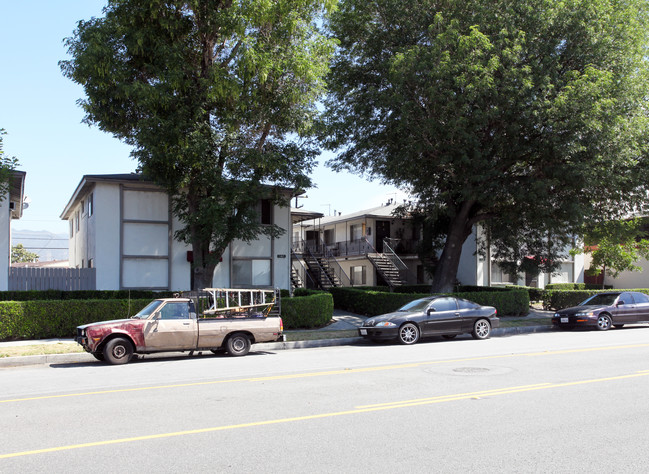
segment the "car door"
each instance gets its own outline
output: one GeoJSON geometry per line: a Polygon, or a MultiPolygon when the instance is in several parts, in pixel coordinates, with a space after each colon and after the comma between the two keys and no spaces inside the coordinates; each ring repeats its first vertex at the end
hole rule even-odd
{"type": "Polygon", "coordinates": [[[456,299],[451,297],[440,297],[432,301],[428,308],[424,317],[423,327],[422,331],[424,335],[445,334],[450,334],[460,332],[461,319],[457,307],[456,299]]]}
{"type": "Polygon", "coordinates": [[[623,292],[617,299],[615,308],[613,311],[613,322],[623,324],[633,323],[637,321],[637,315],[636,306],[632,295],[628,292],[623,292]]]}
{"type": "Polygon", "coordinates": [[[146,326],[144,330],[144,338],[146,350],[159,351],[170,350],[186,350],[196,348],[198,331],[197,330],[197,320],[190,317],[190,303],[183,301],[181,302],[167,302],[154,313],[146,326]]]}
{"type": "Polygon", "coordinates": [[[649,322],[649,298],[645,293],[634,292],[630,294],[632,294],[636,307],[635,322],[649,322]]]}

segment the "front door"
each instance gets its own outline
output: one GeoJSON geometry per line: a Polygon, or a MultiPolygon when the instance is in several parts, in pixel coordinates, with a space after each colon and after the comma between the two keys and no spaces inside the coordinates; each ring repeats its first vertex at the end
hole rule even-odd
{"type": "Polygon", "coordinates": [[[637,314],[635,302],[630,293],[627,292],[620,294],[616,302],[616,309],[613,311],[614,315],[614,323],[633,323],[637,321],[637,314]]]}
{"type": "Polygon", "coordinates": [[[383,253],[383,242],[384,238],[390,238],[390,221],[384,220],[377,220],[375,224],[376,226],[375,244],[376,252],[383,253]]]}
{"type": "Polygon", "coordinates": [[[186,302],[166,302],[162,307],[157,310],[152,319],[148,320],[144,330],[144,338],[146,349],[158,351],[167,350],[190,350],[196,348],[198,331],[197,322],[196,318],[190,318],[189,304],[186,302]]]}

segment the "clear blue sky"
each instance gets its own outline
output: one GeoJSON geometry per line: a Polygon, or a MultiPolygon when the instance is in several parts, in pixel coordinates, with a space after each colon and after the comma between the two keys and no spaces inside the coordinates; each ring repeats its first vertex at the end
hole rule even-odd
{"type": "MultiPolygon", "coordinates": [[[[4,149],[6,156],[15,156],[19,161],[19,169],[26,172],[26,194],[32,201],[20,220],[13,223],[13,229],[66,233],[68,224],[59,217],[84,174],[128,173],[135,170],[136,162],[130,158],[130,148],[108,134],[81,123],[84,114],[76,102],[84,96],[82,88],[61,75],[58,61],[67,58],[67,51],[62,39],[71,36],[79,20],[100,16],[106,0],[2,0],[0,11],[0,128],[5,128],[4,149]]],[[[312,178],[318,188],[307,190],[308,199],[299,200],[305,209],[329,214],[338,211],[344,214],[380,205],[392,197],[401,199],[406,196],[394,188],[384,186],[347,173],[334,173],[322,165],[328,157],[323,156],[312,178]]]]}

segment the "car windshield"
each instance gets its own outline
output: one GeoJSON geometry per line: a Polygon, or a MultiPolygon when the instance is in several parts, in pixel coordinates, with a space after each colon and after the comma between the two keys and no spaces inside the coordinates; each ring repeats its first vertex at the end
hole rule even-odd
{"type": "Polygon", "coordinates": [[[398,309],[399,312],[412,312],[421,311],[425,310],[427,306],[431,303],[431,299],[426,298],[422,299],[415,300],[405,305],[398,309]]]}
{"type": "Polygon", "coordinates": [[[163,302],[159,300],[155,300],[150,303],[144,308],[131,318],[138,319],[145,319],[149,317],[163,302]]]}
{"type": "Polygon", "coordinates": [[[604,305],[609,306],[613,304],[619,295],[618,293],[609,294],[598,294],[591,297],[580,303],[580,306],[589,305],[604,305]]]}

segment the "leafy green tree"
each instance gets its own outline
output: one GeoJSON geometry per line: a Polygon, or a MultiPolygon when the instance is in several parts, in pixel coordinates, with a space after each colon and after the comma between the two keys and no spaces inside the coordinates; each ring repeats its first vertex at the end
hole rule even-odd
{"type": "Polygon", "coordinates": [[[647,44],[647,2],[639,0],[370,0],[343,0],[330,24],[331,34],[341,42],[331,69],[323,139],[328,148],[339,152],[330,163],[335,170],[350,170],[406,189],[419,199],[416,211],[425,217],[436,235],[429,237],[439,253],[433,280],[433,291],[450,291],[455,281],[463,244],[478,223],[483,246],[488,236],[493,256],[522,270],[522,264],[532,262],[537,269],[553,271],[567,253],[566,246],[585,221],[611,219],[644,206],[647,194],[647,44]]]}
{"type": "Polygon", "coordinates": [[[6,157],[3,148],[3,137],[6,133],[5,129],[0,129],[0,203],[4,200],[7,192],[11,173],[16,167],[18,163],[17,159],[14,157],[6,157]]]}
{"type": "Polygon", "coordinates": [[[184,226],[175,237],[193,246],[194,288],[210,287],[216,265],[229,243],[236,239],[252,242],[260,235],[279,236],[284,229],[261,224],[257,209],[260,198],[270,198],[277,204],[288,205],[288,200],[278,187],[305,188],[311,184],[308,176],[318,149],[312,137],[312,124],[318,113],[317,101],[322,94],[333,43],[319,32],[320,17],[334,7],[335,0],[208,0],[170,1],[110,0],[104,10],[104,17],[79,22],[73,37],[66,40],[72,59],[60,63],[65,75],[85,88],[86,99],[80,102],[87,115],[84,119],[133,146],[132,154],[144,175],[167,189],[173,199],[173,212],[184,226]]]}
{"type": "Polygon", "coordinates": [[[32,262],[38,262],[39,256],[37,253],[31,252],[24,248],[22,244],[18,244],[11,247],[11,263],[32,262]]]}
{"type": "Polygon", "coordinates": [[[643,271],[642,267],[635,264],[640,258],[649,259],[649,243],[646,232],[645,220],[638,218],[633,219],[610,221],[591,226],[584,230],[584,248],[573,249],[573,253],[586,253],[591,254],[592,258],[589,272],[594,275],[607,274],[615,279],[623,271],[643,271]]]}

